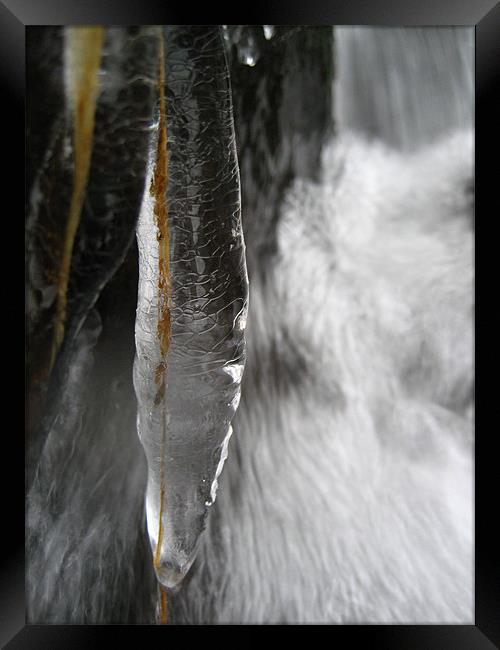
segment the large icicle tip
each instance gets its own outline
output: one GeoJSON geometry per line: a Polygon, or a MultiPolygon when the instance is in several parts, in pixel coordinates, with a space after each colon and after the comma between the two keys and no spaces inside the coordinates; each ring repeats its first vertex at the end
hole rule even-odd
{"type": "Polygon", "coordinates": [[[236,154],[229,78],[221,29],[213,26],[176,26],[159,28],[157,37],[161,40],[158,74],[159,93],[156,141],[151,149],[147,184],[138,223],[139,274],[134,381],[138,402],[138,431],[148,462],[146,505],[148,531],[158,580],[165,588],[176,589],[192,564],[227,452],[231,423],[239,402],[241,380],[245,359],[244,333],[247,313],[248,285],[240,211],[239,173],[236,154]]]}

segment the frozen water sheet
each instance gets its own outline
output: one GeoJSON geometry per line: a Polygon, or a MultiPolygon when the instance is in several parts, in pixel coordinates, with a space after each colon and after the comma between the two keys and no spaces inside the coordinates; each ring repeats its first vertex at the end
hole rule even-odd
{"type": "Polygon", "coordinates": [[[172,589],[179,584],[193,562],[209,508],[215,498],[217,480],[226,457],[232,418],[238,405],[245,358],[244,330],[246,322],[248,283],[240,216],[240,195],[229,82],[221,32],[215,27],[170,27],[157,30],[160,39],[158,137],[150,157],[150,170],[137,230],[139,253],[139,283],[136,325],[136,357],[134,367],[134,383],[138,401],[138,432],[148,461],[148,480],[146,500],[147,523],[157,577],[162,585],[172,589]]]}

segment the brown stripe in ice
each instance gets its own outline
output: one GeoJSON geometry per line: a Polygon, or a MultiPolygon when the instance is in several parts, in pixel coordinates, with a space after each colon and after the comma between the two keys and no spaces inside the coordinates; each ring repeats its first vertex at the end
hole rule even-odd
{"type": "Polygon", "coordinates": [[[72,107],[73,119],[73,140],[74,160],[73,187],[58,277],[56,309],[50,364],[51,369],[63,339],[66,321],[67,291],[70,267],[75,237],[79,223],[89,174],[93,137],[98,84],[98,70],[100,64],[104,31],[104,27],[70,27],[67,32],[67,66],[71,61],[71,66],[67,73],[69,77],[69,100],[72,107]]]}
{"type": "MultiPolygon", "coordinates": [[[[171,333],[170,308],[171,298],[170,255],[170,241],[168,225],[168,213],[166,195],[168,176],[166,113],[164,90],[165,80],[163,31],[160,38],[159,57],[159,119],[157,152],[154,172],[150,188],[150,192],[154,199],[154,214],[157,230],[158,252],[158,303],[157,334],[159,343],[161,359],[156,369],[155,378],[157,389],[155,405],[161,407],[161,418],[162,428],[160,446],[160,502],[157,543],[155,552],[154,563],[155,568],[159,569],[161,562],[161,550],[164,533],[165,472],[166,412],[164,396],[166,387],[165,378],[167,368],[166,363],[166,356],[170,345],[171,333]]],[[[160,623],[167,623],[166,591],[160,587],[160,623]]]]}

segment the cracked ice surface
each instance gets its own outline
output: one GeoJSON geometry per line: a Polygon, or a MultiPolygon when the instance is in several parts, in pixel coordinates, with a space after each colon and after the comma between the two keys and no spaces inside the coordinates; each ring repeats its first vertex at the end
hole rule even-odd
{"type": "Polygon", "coordinates": [[[210,505],[214,500],[231,433],[231,421],[239,402],[245,355],[244,331],[246,322],[248,286],[240,212],[239,174],[236,156],[228,74],[221,33],[218,28],[176,26],[163,29],[168,171],[166,210],[161,222],[157,200],[150,190],[159,158],[155,144],[150,157],[148,179],[137,229],[139,253],[139,282],[136,324],[136,357],[134,367],[134,383],[138,401],[138,432],[148,461],[148,480],[146,500],[147,524],[158,580],[170,589],[178,585],[192,564],[210,505]],[[162,245],[168,240],[169,261],[162,260],[162,245]],[[161,332],[163,326],[169,329],[167,351],[161,332]]]}

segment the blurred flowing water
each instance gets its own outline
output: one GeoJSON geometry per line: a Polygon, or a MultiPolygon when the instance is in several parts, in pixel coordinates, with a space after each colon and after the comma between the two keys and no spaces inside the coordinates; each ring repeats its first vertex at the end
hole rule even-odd
{"type": "Polygon", "coordinates": [[[339,130],[355,130],[372,137],[376,137],[405,150],[415,149],[460,127],[472,128],[474,117],[474,29],[468,27],[400,28],[338,27],[335,30],[335,57],[338,72],[335,84],[335,117],[339,130]]]}

